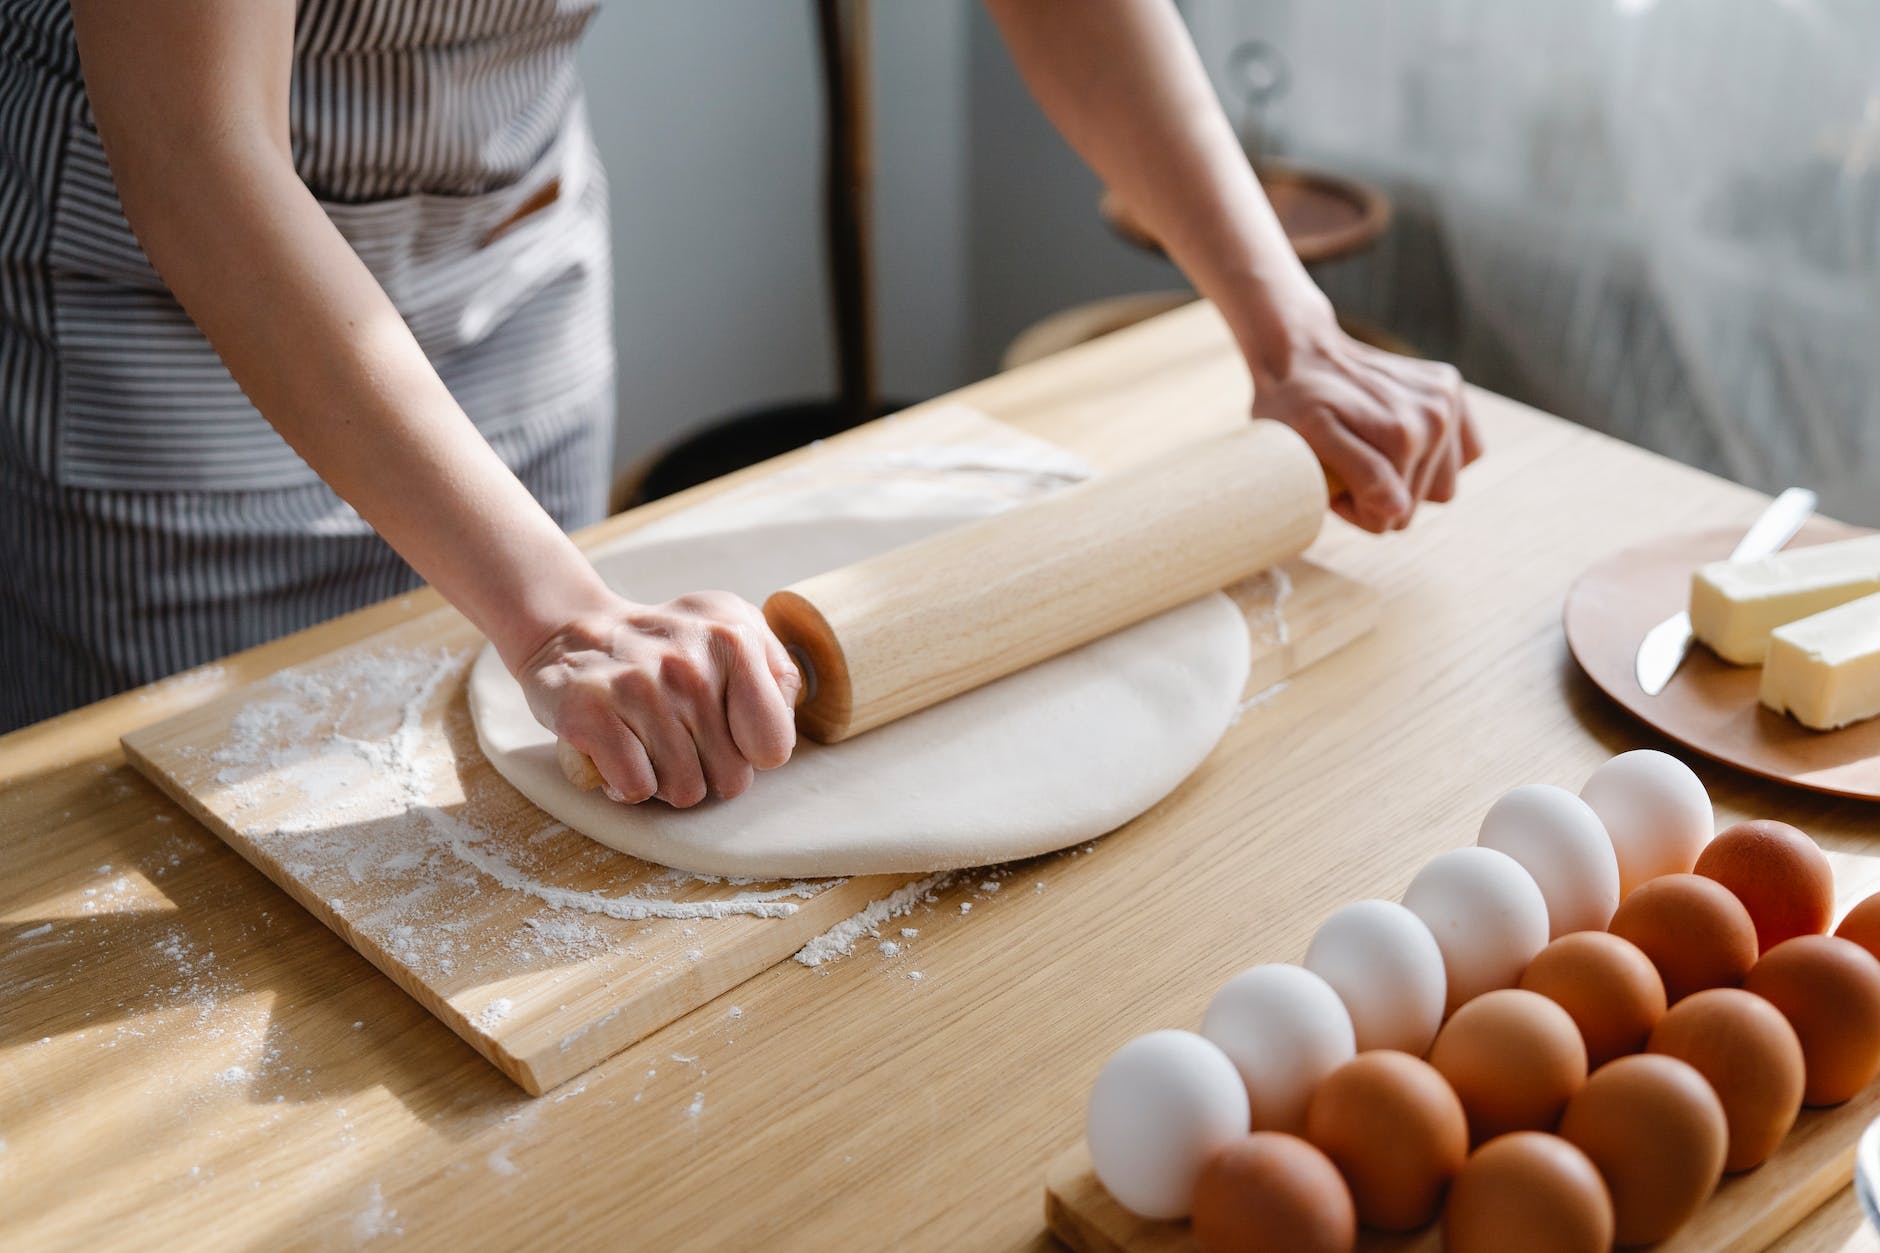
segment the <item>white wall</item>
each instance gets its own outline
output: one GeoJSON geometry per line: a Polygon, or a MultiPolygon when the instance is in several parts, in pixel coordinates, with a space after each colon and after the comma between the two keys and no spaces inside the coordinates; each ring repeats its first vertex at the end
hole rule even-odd
{"type": "Polygon", "coordinates": [[[710,4],[615,4],[603,6],[582,50],[582,66],[596,138],[609,174],[612,200],[620,411],[617,460],[624,462],[675,432],[762,400],[817,392],[830,386],[829,333],[823,302],[819,214],[820,103],[809,5],[765,0],[717,0],[710,4]]]}
{"type": "MultiPolygon", "coordinates": [[[[582,62],[595,132],[611,179],[621,417],[616,460],[622,464],[678,433],[747,407],[831,391],[833,367],[822,231],[823,110],[810,0],[715,0],[710,4],[615,4],[604,7],[583,48],[582,62]]],[[[966,56],[977,4],[890,0],[874,5],[878,332],[883,393],[919,399],[967,382],[968,205],[966,56]]]]}

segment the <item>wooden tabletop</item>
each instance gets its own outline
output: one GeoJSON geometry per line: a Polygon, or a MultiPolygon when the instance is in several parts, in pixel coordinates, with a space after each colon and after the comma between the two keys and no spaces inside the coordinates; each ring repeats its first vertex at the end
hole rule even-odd
{"type": "MultiPolygon", "coordinates": [[[[530,1099],[123,763],[116,737],[247,680],[361,637],[437,603],[417,593],[0,740],[0,1247],[43,1248],[106,1240],[144,1244],[511,1247],[539,1239],[556,1247],[1008,1247],[1040,1244],[1044,1168],[1080,1135],[1083,1100],[1104,1056],[1139,1031],[1195,1024],[1211,992],[1245,965],[1298,958],[1319,919],[1352,898],[1397,895],[1427,856],[1472,841],[1481,813],[1507,787],[1536,780],[1575,786],[1611,752],[1664,743],[1607,702],[1571,665],[1558,623],[1564,589],[1579,571],[1615,548],[1668,531],[1748,522],[1760,496],[1484,393],[1473,395],[1490,449],[1453,506],[1425,508],[1409,533],[1375,540],[1333,522],[1313,557],[1374,584],[1387,598],[1380,628],[1251,709],[1204,767],[1157,810],[1093,846],[960,880],[908,919],[898,956],[866,948],[830,967],[777,966],[544,1099],[530,1099]]],[[[1218,318],[1197,306],[965,389],[953,397],[1112,466],[1243,418],[1248,385],[1218,318]]],[[[1725,820],[1775,815],[1803,826],[1841,859],[1875,854],[1876,807],[1783,789],[1695,761],[1725,820]]],[[[1847,1191],[1790,1237],[1791,1249],[1872,1248],[1847,1191]]]]}

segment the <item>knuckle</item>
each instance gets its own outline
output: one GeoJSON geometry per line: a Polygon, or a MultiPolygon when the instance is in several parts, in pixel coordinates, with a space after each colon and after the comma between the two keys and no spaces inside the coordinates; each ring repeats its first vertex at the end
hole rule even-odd
{"type": "Polygon", "coordinates": [[[662,796],[670,806],[682,809],[693,807],[702,802],[706,797],[706,788],[702,781],[689,780],[667,785],[662,796]]]}
{"type": "Polygon", "coordinates": [[[754,780],[754,772],[748,764],[740,764],[737,768],[725,771],[716,781],[715,791],[723,799],[734,799],[748,790],[754,780]]]}
{"type": "Polygon", "coordinates": [[[707,630],[707,643],[716,657],[734,657],[744,646],[749,636],[749,629],[742,621],[714,621],[707,630]]]}
{"type": "Polygon", "coordinates": [[[646,707],[656,702],[659,692],[659,683],[645,670],[639,667],[629,667],[618,672],[610,679],[609,689],[613,697],[634,707],[646,707]]]}
{"type": "Polygon", "coordinates": [[[686,652],[671,652],[660,658],[658,679],[660,687],[674,696],[689,701],[701,700],[709,696],[711,688],[709,666],[686,652]]]}

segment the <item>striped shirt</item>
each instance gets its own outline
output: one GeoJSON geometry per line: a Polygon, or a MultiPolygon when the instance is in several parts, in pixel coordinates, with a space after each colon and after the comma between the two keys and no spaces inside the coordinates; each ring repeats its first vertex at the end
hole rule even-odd
{"type": "MultiPolygon", "coordinates": [[[[413,576],[255,410],[151,267],[125,220],[83,89],[68,0],[0,0],[0,564],[0,730],[215,657],[410,586],[413,576]]],[[[386,291],[454,396],[491,443],[566,526],[598,517],[614,410],[605,182],[588,131],[572,53],[594,5],[574,0],[302,0],[296,14],[289,118],[295,169],[386,291]]]]}

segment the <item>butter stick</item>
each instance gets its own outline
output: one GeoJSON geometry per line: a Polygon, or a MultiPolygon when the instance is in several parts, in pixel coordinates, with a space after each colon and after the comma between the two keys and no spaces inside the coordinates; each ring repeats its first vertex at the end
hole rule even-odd
{"type": "Polygon", "coordinates": [[[1772,631],[1782,626],[1880,591],[1880,534],[1784,551],[1758,561],[1708,563],[1693,574],[1690,607],[1693,634],[1724,660],[1741,665],[1762,664],[1772,631]]]}
{"type": "Polygon", "coordinates": [[[1787,712],[1812,730],[1830,730],[1880,714],[1880,593],[1853,601],[1777,628],[1771,635],[1761,681],[1760,700],[1778,713],[1787,712]]]}

